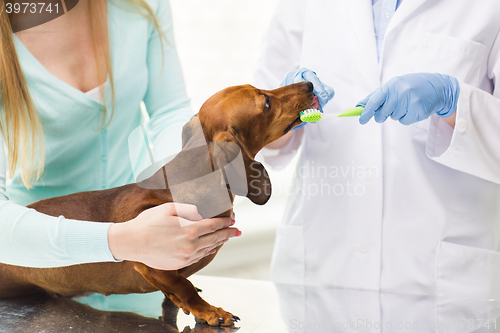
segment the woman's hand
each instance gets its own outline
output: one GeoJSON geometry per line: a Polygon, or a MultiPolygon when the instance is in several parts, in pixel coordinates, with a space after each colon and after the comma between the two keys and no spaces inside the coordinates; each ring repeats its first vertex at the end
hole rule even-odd
{"type": "Polygon", "coordinates": [[[114,224],[109,228],[108,239],[110,249],[115,259],[141,262],[153,268],[163,270],[176,270],[190,265],[198,261],[207,255],[215,253],[215,248],[226,242],[229,238],[240,236],[242,232],[235,228],[228,228],[235,223],[233,218],[215,218],[202,220],[195,205],[171,203],[166,203],[143,212],[135,218],[127,222],[114,224]]]}

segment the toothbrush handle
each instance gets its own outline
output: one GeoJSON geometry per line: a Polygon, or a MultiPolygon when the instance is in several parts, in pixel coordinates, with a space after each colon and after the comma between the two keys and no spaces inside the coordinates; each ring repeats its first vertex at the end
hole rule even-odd
{"type": "Polygon", "coordinates": [[[356,108],[351,108],[338,115],[338,117],[351,117],[360,116],[362,112],[364,109],[364,107],[354,107],[356,108]]]}
{"type": "Polygon", "coordinates": [[[334,114],[328,113],[327,114],[323,113],[321,115],[321,119],[325,119],[336,118],[340,116],[338,114],[334,114]]]}

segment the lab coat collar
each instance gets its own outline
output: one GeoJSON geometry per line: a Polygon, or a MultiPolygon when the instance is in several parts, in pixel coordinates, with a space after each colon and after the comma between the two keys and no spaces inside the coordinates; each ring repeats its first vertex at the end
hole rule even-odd
{"type": "Polygon", "coordinates": [[[345,5],[349,14],[352,27],[356,35],[357,41],[359,45],[359,49],[362,55],[366,69],[366,74],[373,82],[374,87],[378,87],[380,84],[380,75],[378,67],[377,52],[373,19],[372,0],[348,0],[343,2],[345,5]]]}
{"type": "Polygon", "coordinates": [[[407,1],[402,1],[400,5],[395,13],[393,18],[389,24],[386,31],[386,37],[400,24],[403,22],[412,14],[422,5],[429,0],[405,0],[407,1]]]}
{"type": "Polygon", "coordinates": [[[405,21],[420,7],[428,0],[406,0],[401,3],[394,15],[387,28],[382,46],[382,48],[379,63],[379,73],[381,73],[384,65],[386,48],[388,37],[393,32],[394,32],[396,27],[405,21]]]}

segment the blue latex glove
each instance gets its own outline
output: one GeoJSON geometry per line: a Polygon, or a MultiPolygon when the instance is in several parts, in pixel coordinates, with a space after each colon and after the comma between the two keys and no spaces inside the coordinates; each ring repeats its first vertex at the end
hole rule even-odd
{"type": "Polygon", "coordinates": [[[365,108],[359,119],[360,124],[366,124],[373,116],[376,122],[383,123],[389,116],[394,120],[398,120],[401,124],[408,125],[426,119],[435,113],[444,118],[446,118],[454,114],[457,108],[457,102],[460,90],[458,80],[455,78],[447,75],[426,73],[417,73],[413,74],[408,74],[393,78],[357,104],[365,108]]]}
{"type": "MultiPolygon", "coordinates": [[[[319,111],[323,112],[322,107],[328,103],[332,99],[334,95],[334,90],[330,87],[322,83],[318,77],[317,77],[316,73],[306,68],[300,68],[300,69],[291,71],[287,73],[280,85],[280,87],[304,81],[308,81],[313,83],[314,88],[313,92],[318,98],[320,104],[319,111]]],[[[303,123],[291,129],[293,130],[297,129],[305,125],[307,123],[303,123]]]]}

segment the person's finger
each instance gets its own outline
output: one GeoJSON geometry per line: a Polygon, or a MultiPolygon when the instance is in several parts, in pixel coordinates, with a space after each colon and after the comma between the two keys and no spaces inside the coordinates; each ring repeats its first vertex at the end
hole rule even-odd
{"type": "Polygon", "coordinates": [[[304,80],[312,83],[314,88],[314,94],[317,96],[321,106],[323,106],[334,97],[334,90],[330,87],[321,82],[321,81],[313,71],[307,70],[309,71],[304,72],[302,76],[304,80]]]}
{"type": "Polygon", "coordinates": [[[386,95],[382,90],[381,88],[378,88],[372,95],[368,100],[364,109],[360,117],[359,121],[361,124],[365,124],[371,119],[384,103],[386,99],[386,95]]]}
{"type": "Polygon", "coordinates": [[[372,92],[371,94],[367,96],[356,104],[356,107],[365,107],[368,101],[371,97],[373,94],[372,92]]]}
{"type": "Polygon", "coordinates": [[[280,87],[288,86],[288,85],[296,83],[304,80],[299,79],[301,78],[300,74],[302,69],[299,69],[295,71],[288,72],[283,79],[280,84],[280,87]],[[297,80],[299,81],[294,81],[297,80]]]}
{"type": "Polygon", "coordinates": [[[200,221],[202,218],[198,211],[197,206],[189,204],[173,203],[167,203],[160,206],[164,208],[164,213],[170,216],[177,216],[184,219],[192,221],[200,221]]]}
{"type": "Polygon", "coordinates": [[[400,123],[407,126],[412,124],[412,123],[416,122],[414,118],[408,115],[408,112],[406,112],[399,120],[400,123]]]}
{"type": "Polygon", "coordinates": [[[211,253],[204,255],[203,255],[196,257],[184,265],[184,267],[187,267],[194,264],[198,262],[205,257],[211,253]]]}
{"type": "Polygon", "coordinates": [[[304,76],[303,78],[304,73],[310,71],[309,69],[303,67],[293,72],[293,76],[292,81],[294,83],[298,83],[304,81],[305,81],[304,76]]]}
{"type": "Polygon", "coordinates": [[[195,263],[196,263],[205,257],[216,253],[217,251],[217,247],[225,243],[228,240],[224,240],[226,241],[220,242],[214,246],[213,247],[200,249],[194,256],[192,260],[185,264],[185,267],[189,266],[195,263]]]}
{"type": "Polygon", "coordinates": [[[203,257],[212,254],[216,252],[216,248],[222,245],[228,241],[230,239],[226,238],[210,246],[199,249],[194,255],[194,257],[203,257]]]}
{"type": "Polygon", "coordinates": [[[394,106],[395,110],[391,115],[391,119],[398,121],[403,117],[406,115],[407,111],[408,100],[405,96],[405,98],[401,98],[401,96],[398,96],[396,100],[397,100],[397,104],[394,106]]]}
{"type": "Polygon", "coordinates": [[[399,107],[400,111],[397,112],[398,114],[394,116],[395,120],[399,121],[401,124],[405,125],[409,125],[413,123],[415,117],[412,117],[409,113],[409,108],[411,107],[415,108],[411,111],[417,112],[418,115],[418,110],[414,110],[419,108],[419,106],[417,105],[411,105],[407,96],[406,98],[402,98],[400,102],[401,104],[399,107]]]}
{"type": "Polygon", "coordinates": [[[335,93],[334,89],[331,87],[325,84],[324,87],[327,94],[328,99],[327,100],[325,103],[326,103],[332,99],[334,97],[335,93]]]}
{"type": "Polygon", "coordinates": [[[228,218],[215,218],[204,220],[197,222],[196,227],[198,231],[197,235],[200,237],[209,234],[213,233],[221,229],[228,228],[231,224],[231,218],[227,217],[228,218]]]}
{"type": "Polygon", "coordinates": [[[386,121],[388,117],[392,115],[392,114],[395,110],[398,104],[398,96],[392,96],[389,91],[386,85],[381,88],[381,93],[386,95],[385,96],[385,100],[383,104],[374,114],[374,118],[377,123],[381,123],[386,121]]]}
{"type": "Polygon", "coordinates": [[[295,73],[288,73],[283,81],[284,85],[289,85],[294,83],[294,81],[295,73]]]}
{"type": "Polygon", "coordinates": [[[202,248],[213,247],[218,243],[226,239],[239,236],[242,234],[241,231],[236,228],[226,228],[203,236],[199,238],[198,244],[198,248],[202,248]]]}

